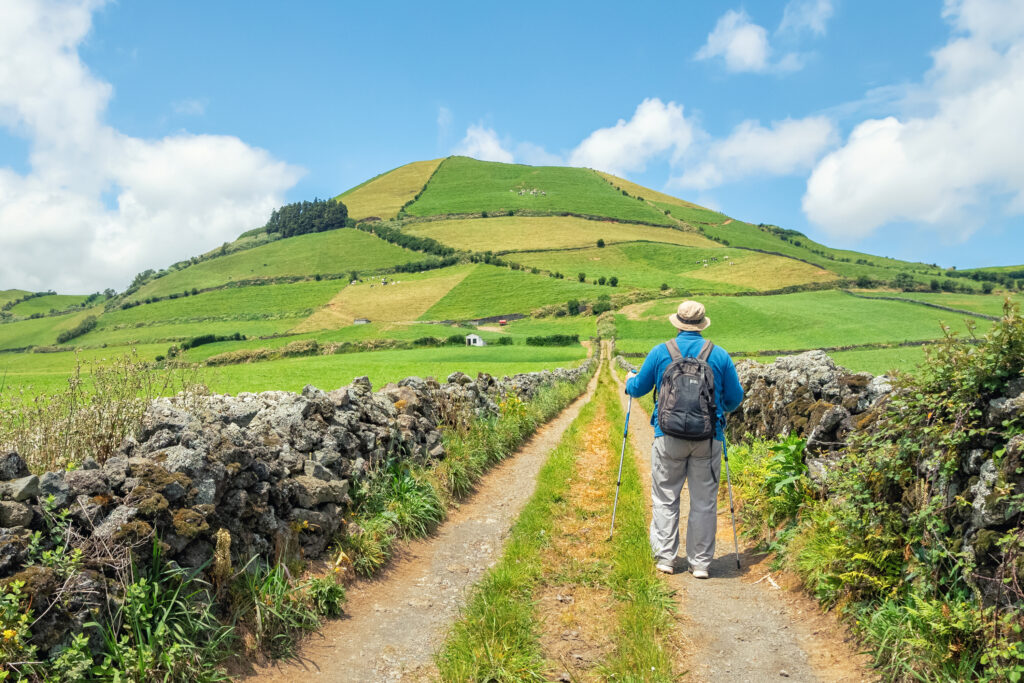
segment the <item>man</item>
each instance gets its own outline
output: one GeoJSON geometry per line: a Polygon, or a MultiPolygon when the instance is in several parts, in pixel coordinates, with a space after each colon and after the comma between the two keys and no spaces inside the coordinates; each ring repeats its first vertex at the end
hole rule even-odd
{"type": "MultiPolygon", "coordinates": [[[[706,360],[714,376],[715,422],[713,440],[690,441],[664,434],[659,424],[657,400],[651,422],[656,429],[652,451],[652,521],[650,529],[650,540],[657,570],[672,575],[679,544],[679,511],[681,490],[688,478],[690,489],[690,505],[686,539],[686,552],[690,570],[696,578],[708,578],[708,568],[714,556],[717,521],[717,502],[724,437],[725,414],[736,409],[745,397],[733,363],[725,349],[715,346],[706,360]]],[[[694,301],[683,301],[668,319],[679,331],[674,340],[657,346],[648,353],[639,373],[629,373],[625,392],[634,397],[643,396],[659,385],[666,370],[673,361],[666,344],[677,344],[680,356],[697,358],[706,342],[700,332],[711,324],[703,305],[694,301]]]]}

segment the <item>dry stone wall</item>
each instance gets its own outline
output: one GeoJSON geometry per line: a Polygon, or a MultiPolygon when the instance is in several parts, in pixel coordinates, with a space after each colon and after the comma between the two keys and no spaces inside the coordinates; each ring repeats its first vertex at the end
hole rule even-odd
{"type": "Polygon", "coordinates": [[[475,418],[496,414],[502,395],[515,394],[527,400],[542,387],[557,382],[578,380],[592,372],[593,360],[579,368],[522,374],[502,379],[453,373],[445,382],[411,377],[373,392],[367,377],[330,392],[308,386],[300,393],[278,392],[155,400],[146,411],[137,438],[126,440],[115,455],[102,464],[90,460],[74,471],[32,475],[16,452],[0,455],[0,581],[23,581],[33,597],[35,614],[45,613],[44,622],[32,630],[43,653],[83,626],[116,590],[116,576],[130,559],[130,548],[148,549],[155,533],[165,545],[165,557],[184,567],[201,567],[212,558],[219,529],[230,533],[232,555],[243,563],[255,555],[272,561],[287,544],[298,545],[308,559],[321,555],[340,529],[353,484],[392,457],[426,464],[446,457],[439,425],[467,424],[475,418]],[[38,553],[55,543],[50,530],[63,509],[66,518],[60,534],[65,542],[84,550],[85,563],[69,577],[56,568],[40,566],[38,553]],[[32,545],[35,531],[41,540],[32,545]]]}

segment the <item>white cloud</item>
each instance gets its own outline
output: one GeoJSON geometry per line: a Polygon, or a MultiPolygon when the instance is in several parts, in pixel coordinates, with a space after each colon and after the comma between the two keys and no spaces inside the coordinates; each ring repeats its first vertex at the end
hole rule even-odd
{"type": "Polygon", "coordinates": [[[727,70],[733,72],[752,72],[757,73],[794,71],[802,68],[803,62],[800,56],[794,53],[789,53],[774,61],[772,59],[773,51],[765,28],[752,22],[745,11],[730,10],[720,17],[715,27],[709,35],[706,42],[695,54],[696,60],[709,60],[720,56],[724,61],[727,70]]]}
{"type": "Polygon", "coordinates": [[[639,105],[630,121],[620,119],[615,126],[594,131],[569,154],[569,165],[584,166],[620,175],[633,171],[643,171],[648,161],[655,157],[671,152],[673,162],[678,161],[693,141],[694,135],[694,125],[684,117],[683,106],[672,102],[666,104],[657,98],[647,98],[639,105]]]}
{"type": "Polygon", "coordinates": [[[714,29],[708,36],[706,43],[698,51],[695,56],[697,60],[705,60],[723,56],[728,70],[736,72],[760,72],[768,69],[771,49],[767,37],[767,31],[762,27],[752,22],[745,11],[728,10],[718,21],[714,29]]]}
{"type": "Polygon", "coordinates": [[[923,83],[910,92],[916,109],[928,104],[930,111],[912,116],[869,119],[856,126],[843,146],[822,159],[810,175],[802,206],[809,219],[835,236],[858,238],[868,235],[887,223],[906,221],[929,226],[949,240],[966,239],[990,210],[1024,213],[1024,167],[1019,158],[1024,146],[1024,29],[1024,0],[949,0],[944,11],[954,30],[948,43],[933,54],[934,64],[923,83]]]}
{"type": "Polygon", "coordinates": [[[95,77],[79,59],[78,48],[90,29],[93,11],[105,4],[100,0],[6,0],[0,31],[0,125],[30,141],[29,170],[24,174],[0,167],[0,287],[83,291],[125,286],[136,272],[180,260],[237,236],[241,231],[262,224],[303,170],[272,158],[270,154],[229,136],[179,134],[154,141],[127,136],[102,122],[113,87],[95,77]]]}
{"type": "Polygon", "coordinates": [[[172,109],[177,114],[191,116],[200,116],[205,114],[206,106],[206,101],[195,99],[184,99],[172,103],[172,109]]]}
{"type": "Polygon", "coordinates": [[[778,30],[782,32],[788,31],[795,32],[807,30],[819,36],[826,34],[826,25],[834,11],[832,0],[790,0],[784,9],[783,17],[778,30]]]}
{"type": "Polygon", "coordinates": [[[701,161],[689,165],[681,176],[670,180],[669,185],[680,188],[704,190],[745,177],[756,175],[786,175],[810,169],[827,148],[834,145],[838,138],[834,122],[825,117],[815,116],[797,120],[791,119],[774,122],[767,129],[754,120],[745,121],[736,127],[728,137],[711,143],[701,161]]]}
{"type": "Polygon", "coordinates": [[[481,124],[469,126],[465,136],[454,151],[455,154],[467,156],[484,161],[492,161],[508,163],[512,163],[514,159],[513,154],[504,148],[496,132],[491,128],[486,128],[481,124]]]}

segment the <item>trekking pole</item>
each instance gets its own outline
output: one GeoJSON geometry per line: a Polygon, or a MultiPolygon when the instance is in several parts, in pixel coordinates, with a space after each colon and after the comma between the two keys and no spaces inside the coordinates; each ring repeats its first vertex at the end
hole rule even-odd
{"type": "Polygon", "coordinates": [[[727,477],[727,485],[729,496],[729,501],[734,541],[737,569],[741,568],[738,549],[738,540],[736,526],[733,497],[728,459],[727,446],[727,441],[723,433],[723,457],[725,462],[727,477]]]}
{"type": "Polygon", "coordinates": [[[618,471],[615,499],[613,507],[613,513],[611,521],[611,526],[609,540],[611,540],[614,532],[614,525],[621,482],[621,478],[623,466],[624,454],[628,432],[629,416],[630,418],[632,396],[630,396],[627,405],[627,410],[622,447],[620,455],[620,463],[618,471]]]}

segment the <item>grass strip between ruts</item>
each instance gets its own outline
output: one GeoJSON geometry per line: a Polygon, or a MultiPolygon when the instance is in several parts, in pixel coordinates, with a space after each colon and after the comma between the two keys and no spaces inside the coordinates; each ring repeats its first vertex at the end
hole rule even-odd
{"type": "MultiPolygon", "coordinates": [[[[610,585],[619,603],[614,651],[603,667],[607,678],[622,681],[672,681],[677,679],[669,649],[675,602],[667,585],[656,573],[649,545],[644,486],[636,466],[632,444],[627,441],[623,462],[621,484],[613,543],[613,568],[610,585]]],[[[605,368],[596,398],[603,404],[612,427],[607,436],[608,452],[618,454],[624,439],[623,430],[625,417],[610,370],[605,368]]]]}
{"type": "MultiPolygon", "coordinates": [[[[601,370],[597,392],[574,421],[539,473],[537,488],[514,525],[502,559],[477,584],[459,621],[454,625],[442,650],[435,657],[442,681],[518,681],[545,680],[552,667],[541,646],[536,600],[537,589],[545,583],[543,553],[549,547],[559,509],[564,506],[587,430],[595,425],[599,412],[606,411],[609,420],[622,422],[624,418],[608,367],[601,370]]],[[[673,603],[666,587],[655,574],[647,542],[643,490],[632,458],[625,458],[612,565],[598,581],[611,588],[616,599],[616,622],[613,651],[598,667],[603,677],[618,680],[655,681],[675,680],[666,645],[673,603]]],[[[608,458],[617,457],[622,437],[621,425],[608,432],[608,458]]]]}

